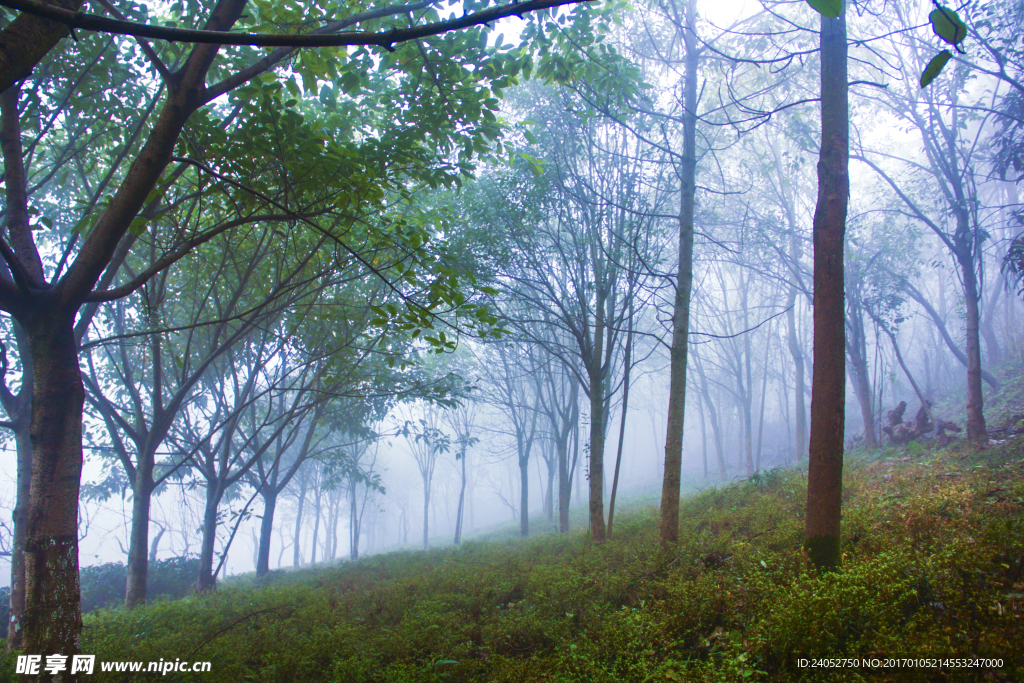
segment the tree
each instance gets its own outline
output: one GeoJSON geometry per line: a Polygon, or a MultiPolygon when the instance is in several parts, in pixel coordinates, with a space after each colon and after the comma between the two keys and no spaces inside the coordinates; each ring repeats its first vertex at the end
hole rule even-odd
{"type": "Polygon", "coordinates": [[[837,17],[820,16],[820,69],[821,145],[818,164],[818,191],[813,223],[813,297],[814,343],[805,549],[816,568],[833,569],[840,564],[840,521],[845,414],[845,323],[843,259],[846,217],[849,193],[849,121],[846,24],[841,0],[837,17]]]}
{"type": "MultiPolygon", "coordinates": [[[[334,205],[334,214],[300,205],[307,195],[284,207],[256,189],[240,189],[230,181],[232,161],[222,156],[223,131],[243,130],[245,118],[265,110],[276,125],[290,120],[280,84],[254,80],[296,55],[296,48],[283,47],[268,55],[249,48],[221,49],[217,43],[156,49],[140,38],[137,49],[122,41],[125,51],[144,61],[122,83],[146,82],[148,68],[160,76],[162,103],[157,114],[155,97],[123,131],[137,133],[112,156],[107,149],[86,149],[72,157],[29,158],[30,163],[56,161],[45,175],[52,180],[41,188],[27,186],[26,152],[5,144],[4,159],[9,220],[0,251],[9,273],[0,275],[0,307],[21,325],[34,372],[30,435],[33,457],[26,530],[25,650],[36,653],[75,654],[81,626],[77,575],[77,513],[82,461],[81,437],[84,390],[79,368],[76,323],[87,326],[97,304],[126,296],[212,238],[239,225],[267,220],[288,221],[332,234],[334,243],[358,257],[355,245],[368,234],[355,230],[341,238],[339,227],[351,227],[358,201],[334,205]],[[77,160],[93,171],[109,171],[109,193],[83,204],[77,230],[60,233],[55,252],[39,248],[51,238],[31,229],[27,204],[31,192],[58,192],[61,168],[77,160]],[[146,226],[156,229],[175,208],[176,183],[184,179],[228,201],[207,203],[231,209],[225,221],[205,220],[166,242],[155,260],[134,278],[121,268],[146,226]],[[98,164],[80,156],[91,151],[113,162],[98,164]],[[178,146],[186,127],[189,131],[185,147],[178,146]],[[217,104],[227,94],[228,107],[217,104]]],[[[397,56],[362,48],[346,58],[344,86],[352,93],[371,82],[397,84],[397,89],[380,88],[386,102],[409,102],[392,108],[409,123],[379,137],[361,134],[362,147],[344,132],[333,145],[322,136],[305,136],[307,160],[333,167],[330,176],[308,174],[302,190],[309,193],[346,183],[350,198],[381,204],[381,175],[401,186],[412,169],[432,166],[420,143],[427,138],[443,154],[460,147],[462,156],[454,171],[421,173],[428,182],[450,182],[469,165],[469,157],[497,135],[497,123],[475,124],[498,104],[489,97],[512,80],[519,64],[511,55],[490,62],[492,51],[480,46],[481,29],[454,40],[428,40],[396,48],[397,56]],[[363,191],[350,191],[358,175],[337,168],[347,160],[364,163],[363,191]],[[391,68],[415,75],[411,79],[383,75],[391,68]],[[432,77],[429,86],[420,86],[421,71],[432,77]]],[[[0,36],[0,52],[25,58],[1,75],[11,81],[24,76],[34,58],[50,49],[63,30],[40,37],[39,22],[14,21],[0,36]]],[[[412,40],[559,3],[508,5],[450,22],[430,22],[437,13],[424,9],[427,24],[359,42],[390,46],[405,34],[412,40]]],[[[246,12],[245,0],[219,0],[205,19],[205,31],[228,31],[237,25],[258,30],[265,16],[246,12]]],[[[312,96],[318,77],[339,75],[318,57],[300,56],[292,68],[312,96]]],[[[324,27],[328,34],[362,21],[397,15],[406,23],[410,6],[374,9],[324,27]]],[[[67,57],[50,51],[30,87],[75,89],[75,82],[48,80],[47,72],[67,57]]],[[[439,299],[408,308],[403,314],[415,326],[433,321],[439,299]]],[[[73,101],[59,96],[45,99],[54,111],[73,101]]],[[[267,168],[250,158],[234,168],[267,168]]],[[[139,19],[148,8],[139,6],[128,19],[139,19]]],[[[80,118],[99,120],[105,112],[86,113],[80,118]]],[[[64,48],[76,59],[81,53],[72,43],[64,48]]],[[[96,44],[111,41],[89,37],[82,42],[96,44]]],[[[374,109],[365,100],[358,107],[366,113],[374,109]]],[[[343,117],[337,127],[352,132],[343,117]]],[[[64,195],[65,206],[79,198],[64,195]]],[[[435,295],[449,286],[439,282],[435,295]]],[[[21,109],[17,91],[11,99],[21,109]]]]}

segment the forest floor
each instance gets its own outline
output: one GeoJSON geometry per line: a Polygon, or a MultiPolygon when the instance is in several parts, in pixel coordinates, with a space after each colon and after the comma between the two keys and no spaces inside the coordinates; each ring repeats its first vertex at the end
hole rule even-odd
{"type": "MultiPolygon", "coordinates": [[[[774,471],[684,499],[679,547],[663,551],[658,545],[656,510],[650,505],[621,513],[612,540],[597,547],[582,532],[525,539],[465,542],[461,547],[373,556],[354,563],[276,574],[268,585],[225,587],[211,594],[151,605],[135,611],[100,611],[86,617],[83,650],[101,661],[210,660],[209,674],[168,673],[160,680],[216,682],[441,682],[854,681],[1024,680],[1024,436],[978,451],[959,445],[933,451],[919,446],[848,455],[844,485],[843,570],[819,576],[801,555],[806,476],[801,470],[774,471]],[[800,659],[830,658],[831,668],[801,667],[800,659]],[[940,660],[906,664],[896,658],[940,660]],[[972,667],[994,658],[1002,665],[972,667]]],[[[96,680],[154,680],[154,674],[100,674],[96,680]]]]}

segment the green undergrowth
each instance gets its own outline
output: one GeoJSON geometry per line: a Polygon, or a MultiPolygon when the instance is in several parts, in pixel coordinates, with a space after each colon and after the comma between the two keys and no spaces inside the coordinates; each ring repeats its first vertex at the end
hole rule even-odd
{"type": "Polygon", "coordinates": [[[952,450],[933,453],[916,448],[850,457],[846,471],[841,571],[821,576],[808,566],[800,551],[807,476],[797,471],[774,471],[744,482],[695,494],[682,502],[680,544],[669,551],[658,547],[656,511],[637,508],[617,518],[615,538],[597,547],[581,533],[502,542],[467,542],[461,548],[387,554],[316,571],[286,575],[261,588],[234,588],[132,611],[102,611],[87,618],[82,650],[102,660],[209,660],[213,670],[203,674],[98,674],[97,680],[150,680],[220,682],[440,682],[860,681],[1024,680],[1020,643],[1024,643],[1024,462],[1021,446],[1012,441],[981,453],[952,450]],[[958,669],[947,667],[800,669],[799,658],[937,657],[1003,659],[1002,668],[958,669]]]}

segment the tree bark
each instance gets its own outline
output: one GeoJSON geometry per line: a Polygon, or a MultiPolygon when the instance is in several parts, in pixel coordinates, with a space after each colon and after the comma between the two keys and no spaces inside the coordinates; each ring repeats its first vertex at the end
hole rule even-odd
{"type": "Polygon", "coordinates": [[[213,573],[213,558],[215,550],[216,533],[218,525],[217,514],[222,493],[219,487],[212,487],[208,482],[206,501],[204,511],[198,573],[196,587],[197,592],[202,592],[216,588],[216,577],[213,573]]]}
{"type": "Polygon", "coordinates": [[[265,487],[261,494],[264,504],[263,516],[261,521],[256,568],[256,577],[262,577],[269,573],[270,546],[272,539],[273,525],[279,491],[273,487],[265,487]]]}
{"type": "MultiPolygon", "coordinates": [[[[794,390],[795,430],[796,447],[794,453],[796,462],[800,462],[806,453],[808,441],[805,398],[805,364],[803,351],[798,336],[796,324],[796,304],[797,292],[796,288],[791,286],[789,292],[787,304],[789,308],[787,315],[787,339],[789,350],[794,362],[794,390]]],[[[791,255],[795,254],[795,237],[791,242],[791,255]]]]}
{"type": "Polygon", "coordinates": [[[845,10],[838,18],[820,17],[821,147],[818,165],[818,196],[813,222],[814,262],[814,335],[811,416],[805,549],[816,568],[828,570],[840,566],[840,531],[845,403],[845,352],[844,253],[845,225],[849,193],[849,120],[845,10]]]}
{"type": "MultiPolygon", "coordinates": [[[[37,295],[37,302],[24,325],[28,340],[33,368],[33,400],[30,433],[33,456],[25,550],[26,600],[24,616],[24,652],[31,654],[60,654],[71,656],[79,652],[82,626],[78,566],[78,507],[82,461],[82,417],[84,405],[84,389],[78,362],[78,347],[74,334],[74,310],[62,310],[53,305],[47,293],[37,295]]],[[[51,680],[45,673],[39,680],[51,680]]]]}
{"type": "Polygon", "coordinates": [[[683,152],[679,170],[680,192],[678,259],[673,310],[673,330],[670,351],[670,379],[663,482],[660,506],[659,539],[663,547],[677,543],[685,404],[688,341],[692,284],[695,195],[696,191],[696,138],[697,76],[699,60],[695,30],[696,22],[696,0],[686,0],[686,26],[683,32],[683,43],[686,50],[683,101],[684,111],[683,152]]]}
{"type": "Polygon", "coordinates": [[[130,529],[125,605],[128,610],[145,603],[147,598],[147,585],[150,511],[153,486],[153,476],[154,458],[145,456],[138,458],[133,485],[132,513],[130,529]]]}
{"type": "MultiPolygon", "coordinates": [[[[23,620],[26,596],[25,556],[24,551],[27,532],[27,514],[30,495],[32,464],[32,446],[28,420],[25,415],[15,419],[15,438],[17,457],[16,501],[12,517],[13,527],[11,554],[11,582],[10,587],[9,622],[7,626],[7,646],[9,651],[21,649],[23,645],[24,627],[23,620]]],[[[23,388],[19,394],[24,394],[31,391],[31,387],[23,388]]]]}
{"type": "Polygon", "coordinates": [[[631,302],[628,321],[624,360],[623,396],[614,473],[609,505],[607,532],[608,538],[612,536],[615,506],[624,441],[624,432],[627,420],[628,404],[632,358],[633,326],[633,306],[631,302]]]}
{"type": "Polygon", "coordinates": [[[983,398],[981,352],[979,328],[980,319],[979,292],[975,264],[972,256],[958,253],[957,258],[960,264],[964,287],[966,324],[967,390],[967,439],[976,444],[985,444],[988,439],[986,424],[983,412],[983,398]]]}

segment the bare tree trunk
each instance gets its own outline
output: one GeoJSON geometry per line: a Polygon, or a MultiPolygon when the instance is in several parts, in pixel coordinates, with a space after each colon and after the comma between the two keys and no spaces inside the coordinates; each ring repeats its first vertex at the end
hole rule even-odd
{"type": "Polygon", "coordinates": [[[219,486],[211,488],[212,482],[208,482],[207,494],[204,512],[198,575],[196,586],[197,593],[216,588],[216,577],[213,572],[213,561],[218,524],[217,514],[220,501],[223,494],[219,486]]]}
{"type": "MultiPolygon", "coordinates": [[[[798,337],[795,312],[797,291],[795,287],[790,287],[789,293],[787,318],[788,330],[787,338],[789,350],[794,362],[794,391],[795,431],[796,444],[795,457],[796,462],[800,462],[806,453],[808,439],[807,430],[805,396],[805,369],[804,356],[798,337]]],[[[791,255],[796,248],[791,246],[791,255]]],[[[795,242],[795,237],[791,242],[795,242]]]]}
{"type": "Polygon", "coordinates": [[[157,560],[160,542],[163,536],[166,532],[166,528],[160,525],[160,529],[156,535],[152,540],[150,544],[148,560],[151,563],[157,560]]]}
{"type": "Polygon", "coordinates": [[[697,81],[699,62],[696,35],[696,0],[686,0],[686,25],[683,31],[683,44],[686,50],[683,100],[684,112],[683,151],[680,167],[680,196],[678,258],[673,314],[673,330],[670,351],[670,379],[663,482],[660,506],[659,539],[663,546],[675,544],[678,539],[681,466],[685,412],[686,376],[692,281],[696,168],[697,81]]]}
{"type": "Polygon", "coordinates": [[[821,116],[821,147],[818,165],[818,196],[813,222],[814,260],[814,337],[811,418],[805,548],[813,564],[820,569],[836,569],[840,564],[840,537],[845,399],[845,353],[844,254],[845,226],[849,193],[849,119],[845,15],[832,19],[821,16],[820,44],[821,116]]]}
{"type": "Polygon", "coordinates": [[[429,519],[430,489],[430,484],[426,476],[423,477],[424,489],[423,525],[423,547],[425,551],[428,547],[429,519]]]}
{"type": "Polygon", "coordinates": [[[455,535],[454,536],[454,544],[458,546],[461,542],[465,504],[466,482],[466,452],[463,450],[461,461],[461,470],[460,491],[457,511],[455,535]]]}
{"type": "MultiPolygon", "coordinates": [[[[15,429],[15,438],[17,454],[17,476],[16,501],[13,513],[13,529],[11,553],[11,575],[9,617],[7,628],[7,646],[9,651],[23,648],[24,627],[23,620],[26,596],[25,569],[25,546],[27,530],[27,516],[30,493],[32,465],[32,449],[28,419],[21,419],[15,429]]],[[[23,387],[21,394],[27,392],[23,387]]]]}
{"type": "Polygon", "coordinates": [[[755,472],[761,471],[761,459],[762,441],[766,400],[766,394],[768,375],[768,367],[769,355],[771,344],[771,324],[769,322],[767,338],[765,344],[765,351],[763,369],[762,388],[761,390],[757,442],[755,460],[755,472]]]}
{"type": "Polygon", "coordinates": [[[630,386],[630,379],[632,360],[633,321],[633,306],[630,302],[627,332],[624,355],[623,396],[615,465],[609,506],[607,534],[610,539],[612,534],[616,497],[619,478],[624,440],[624,433],[627,420],[628,402],[630,386]]]}
{"type": "MultiPolygon", "coordinates": [[[[81,633],[80,595],[78,565],[78,506],[82,459],[82,417],[84,405],[84,389],[78,362],[78,349],[73,330],[74,313],[56,309],[52,289],[36,295],[40,300],[24,325],[28,340],[34,373],[32,414],[30,430],[33,457],[25,545],[26,601],[24,615],[24,651],[28,653],[73,655],[79,652],[81,633]]],[[[39,680],[50,680],[49,674],[39,680]]]]}
{"type": "Polygon", "coordinates": [[[153,486],[153,474],[154,458],[140,454],[136,468],[133,486],[132,516],[130,526],[129,550],[126,570],[127,572],[125,606],[129,609],[145,604],[147,597],[148,552],[149,546],[148,538],[150,519],[150,511],[153,486]]]}
{"type": "Polygon", "coordinates": [[[261,493],[264,504],[263,515],[260,528],[256,568],[256,577],[262,577],[269,573],[270,547],[272,539],[273,525],[279,491],[276,487],[266,486],[261,493]]]}
{"type": "Polygon", "coordinates": [[[964,286],[966,325],[967,389],[967,439],[976,444],[984,444],[989,440],[983,410],[982,368],[979,328],[980,314],[978,284],[973,252],[963,253],[967,250],[961,247],[957,254],[964,286]]]}
{"type": "Polygon", "coordinates": [[[321,521],[322,503],[322,485],[317,483],[314,501],[315,518],[311,546],[311,552],[310,565],[316,564],[318,535],[321,521]]]}
{"type": "Polygon", "coordinates": [[[293,567],[297,568],[302,565],[303,559],[300,545],[302,526],[302,521],[307,488],[307,480],[304,476],[300,482],[300,488],[297,499],[297,507],[294,531],[293,558],[293,567]]]}

